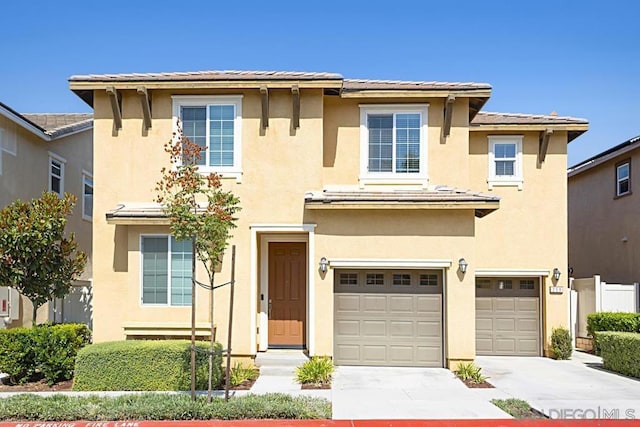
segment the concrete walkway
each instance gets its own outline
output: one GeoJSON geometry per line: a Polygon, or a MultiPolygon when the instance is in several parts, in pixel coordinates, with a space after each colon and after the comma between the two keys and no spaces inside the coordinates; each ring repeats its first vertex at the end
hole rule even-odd
{"type": "Polygon", "coordinates": [[[502,419],[511,417],[489,402],[493,398],[503,398],[507,395],[496,389],[469,389],[448,370],[440,368],[410,368],[356,367],[338,366],[333,380],[332,391],[333,419],[468,419],[472,418],[491,419],[502,419]]]}
{"type": "Polygon", "coordinates": [[[574,352],[572,359],[567,361],[561,361],[537,357],[513,357],[479,356],[475,362],[483,368],[483,373],[496,388],[512,397],[525,400],[533,407],[553,418],[640,418],[640,381],[603,370],[601,358],[583,352],[574,352]]]}

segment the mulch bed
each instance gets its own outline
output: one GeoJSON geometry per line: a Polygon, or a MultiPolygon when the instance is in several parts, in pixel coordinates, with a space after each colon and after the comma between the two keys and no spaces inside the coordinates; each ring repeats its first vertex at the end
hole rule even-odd
{"type": "Polygon", "coordinates": [[[31,392],[54,391],[71,391],[73,380],[62,381],[51,386],[47,385],[44,379],[40,376],[32,379],[32,381],[22,384],[11,385],[0,382],[0,392],[31,392]]]}
{"type": "Polygon", "coordinates": [[[325,384],[318,385],[314,384],[302,384],[301,387],[302,390],[312,390],[327,389],[331,389],[331,385],[332,384],[329,383],[325,384]]]}
{"type": "Polygon", "coordinates": [[[469,388],[495,388],[493,385],[486,381],[485,381],[481,383],[476,383],[469,380],[460,380],[469,388]]]}

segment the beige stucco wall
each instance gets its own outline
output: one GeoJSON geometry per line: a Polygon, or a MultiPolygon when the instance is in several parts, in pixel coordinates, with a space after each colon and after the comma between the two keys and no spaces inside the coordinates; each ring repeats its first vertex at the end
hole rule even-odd
{"type": "MultiPolygon", "coordinates": [[[[503,187],[497,186],[490,190],[487,183],[488,169],[488,135],[501,135],[501,132],[485,132],[473,131],[471,135],[469,148],[470,182],[472,188],[501,197],[500,209],[484,218],[478,220],[476,230],[476,254],[478,261],[477,269],[545,270],[551,272],[558,267],[562,273],[558,284],[565,288],[563,294],[549,294],[549,285],[557,285],[548,277],[541,283],[543,311],[543,332],[546,352],[552,327],[568,325],[567,310],[568,259],[567,252],[567,222],[566,218],[567,202],[566,166],[567,156],[566,132],[555,132],[551,138],[545,161],[540,165],[538,161],[539,132],[520,132],[523,137],[523,185],[521,191],[516,187],[503,187]]],[[[509,132],[513,136],[519,133],[509,132]]]]}
{"type": "Polygon", "coordinates": [[[640,150],[636,149],[568,178],[569,222],[569,264],[573,269],[573,277],[584,278],[599,274],[602,280],[611,283],[627,283],[640,282],[640,228],[637,221],[637,214],[640,210],[640,199],[634,192],[638,191],[637,167],[640,163],[640,150]],[[631,162],[631,195],[616,198],[616,164],[628,158],[631,162]]]}
{"type": "MultiPolygon", "coordinates": [[[[536,166],[538,132],[527,132],[524,141],[524,189],[498,187],[489,192],[487,185],[488,166],[486,133],[468,131],[468,104],[465,98],[456,99],[450,138],[440,141],[440,130],[443,119],[443,99],[411,99],[410,104],[429,103],[428,154],[429,185],[443,184],[501,195],[500,210],[477,220],[472,210],[304,210],[304,192],[330,186],[357,186],[360,169],[360,101],[324,96],[321,90],[302,89],[300,129],[291,129],[291,90],[269,89],[270,115],[268,130],[260,131],[260,96],[257,90],[197,92],[203,94],[243,94],[242,149],[242,182],[226,178],[223,184],[240,198],[242,209],[232,243],[237,245],[237,259],[233,351],[237,355],[256,354],[252,342],[258,331],[252,330],[253,304],[259,306],[260,273],[255,294],[251,289],[251,271],[262,267],[251,262],[252,253],[257,254],[256,264],[260,262],[260,235],[255,248],[251,247],[251,226],[269,224],[316,224],[313,266],[317,266],[319,258],[434,259],[451,261],[453,266],[445,271],[445,300],[446,356],[450,361],[472,359],[475,354],[475,269],[548,270],[560,267],[566,280],[566,133],[558,132],[553,135],[546,161],[541,167],[536,166]],[[466,275],[459,274],[456,261],[463,256],[470,264],[466,275]]],[[[123,91],[123,128],[114,135],[111,108],[105,92],[95,91],[95,171],[94,269],[95,341],[125,339],[123,325],[133,322],[173,322],[188,325],[191,316],[188,307],[141,307],[140,302],[140,263],[139,238],[141,233],[166,233],[166,227],[108,225],[104,214],[122,202],[151,202],[154,197],[154,185],[168,160],[162,148],[172,133],[172,95],[197,94],[189,91],[153,91],[153,127],[143,137],[140,101],[133,90],[123,91]]],[[[314,269],[315,354],[333,353],[333,274],[321,275],[314,269]]],[[[566,295],[547,295],[549,282],[543,282],[544,328],[546,338],[553,326],[566,325],[566,295]]],[[[219,340],[226,341],[228,288],[216,292],[216,319],[219,340]]],[[[198,293],[198,322],[209,321],[207,295],[198,293]]],[[[230,267],[228,255],[216,282],[229,281],[230,267]]],[[[375,103],[390,104],[404,100],[385,99],[375,103]]]]}
{"type": "MultiPolygon", "coordinates": [[[[0,208],[8,205],[17,199],[27,201],[41,196],[43,191],[47,191],[49,187],[49,151],[65,159],[64,174],[64,191],[76,195],[78,199],[72,215],[69,219],[66,230],[74,233],[80,249],[87,253],[88,258],[86,268],[80,279],[89,280],[92,276],[92,222],[82,219],[82,171],[91,172],[93,167],[92,146],[92,134],[91,129],[48,142],[0,115],[0,125],[6,138],[16,143],[16,156],[2,151],[2,173],[0,177],[0,208]]],[[[9,326],[31,326],[32,304],[24,296],[20,302],[20,320],[12,322],[9,326]]],[[[42,306],[38,312],[37,322],[50,321],[48,306],[42,306]]]]}

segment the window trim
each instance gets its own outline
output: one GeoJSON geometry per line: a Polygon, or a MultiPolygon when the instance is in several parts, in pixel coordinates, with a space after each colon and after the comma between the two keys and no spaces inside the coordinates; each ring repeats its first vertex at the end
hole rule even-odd
{"type": "Polygon", "coordinates": [[[631,158],[627,158],[620,161],[615,164],[614,172],[615,184],[615,195],[614,199],[628,196],[632,194],[632,190],[631,181],[632,173],[631,158]],[[628,191],[624,193],[619,193],[619,185],[621,181],[618,174],[619,169],[624,165],[628,165],[628,179],[627,177],[628,185],[628,191]]]}
{"type": "Polygon", "coordinates": [[[61,169],[60,178],[60,192],[58,193],[59,197],[64,197],[65,177],[65,173],[66,159],[52,152],[48,152],[49,157],[48,158],[48,192],[54,192],[51,185],[52,171],[51,172],[52,161],[56,161],[56,162],[60,163],[60,171],[61,169]]]}
{"type": "MultiPolygon", "coordinates": [[[[171,244],[171,234],[159,233],[145,233],[139,235],[139,306],[144,308],[149,307],[155,307],[184,308],[191,308],[191,304],[185,305],[172,305],[171,278],[171,263],[170,254],[172,253],[171,244]],[[153,238],[164,237],[168,239],[168,243],[167,275],[168,280],[167,297],[167,304],[151,303],[144,303],[144,297],[143,280],[144,276],[143,253],[143,249],[142,242],[145,237],[153,238]]],[[[192,256],[196,256],[193,253],[192,256]]]]}
{"type": "Polygon", "coordinates": [[[517,186],[519,190],[522,190],[524,181],[522,148],[523,144],[523,135],[488,135],[488,176],[487,183],[490,190],[495,186],[517,186]],[[515,175],[511,176],[499,176],[495,174],[495,144],[515,143],[516,147],[516,152],[514,168],[515,175]]]}
{"type": "MultiPolygon", "coordinates": [[[[427,186],[428,182],[428,103],[423,103],[419,104],[360,104],[360,173],[359,178],[360,186],[380,184],[402,184],[427,186]],[[373,172],[368,171],[369,132],[367,119],[369,114],[397,114],[399,113],[418,113],[421,115],[420,138],[420,173],[373,172]]],[[[395,153],[395,143],[393,149],[395,153]]]]}
{"type": "MultiPolygon", "coordinates": [[[[81,189],[82,195],[82,219],[91,222],[93,217],[91,214],[91,216],[86,214],[85,190],[85,186],[89,180],[92,191],[92,197],[94,193],[93,175],[89,172],[85,170],[82,170],[82,191],[81,189]]],[[[92,198],[92,209],[93,207],[93,196],[92,198]]],[[[93,214],[93,208],[92,211],[93,214]]]]}
{"type": "MultiPolygon", "coordinates": [[[[210,173],[215,172],[219,174],[224,178],[235,178],[237,182],[241,182],[242,176],[242,103],[243,95],[172,95],[173,113],[173,132],[177,134],[178,124],[181,119],[180,114],[181,107],[207,107],[210,105],[229,105],[233,104],[235,108],[234,129],[234,155],[233,166],[198,166],[201,173],[210,173]]],[[[207,135],[209,126],[207,122],[207,135]]],[[[207,140],[207,145],[211,142],[207,140]]]]}

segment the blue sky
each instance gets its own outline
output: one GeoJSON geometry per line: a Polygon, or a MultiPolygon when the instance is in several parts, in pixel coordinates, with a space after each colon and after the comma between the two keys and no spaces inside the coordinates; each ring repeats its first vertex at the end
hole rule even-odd
{"type": "Polygon", "coordinates": [[[193,0],[180,2],[113,0],[98,3],[73,0],[43,1],[13,1],[3,4],[3,36],[0,40],[0,100],[21,112],[55,112],[90,111],[88,107],[68,90],[67,78],[73,74],[227,69],[264,70],[330,71],[354,78],[488,82],[494,87],[492,98],[483,110],[545,114],[555,111],[562,115],[588,118],[591,130],[570,144],[569,164],[575,163],[640,133],[640,2],[628,0],[614,1],[454,1],[247,1],[230,2],[193,0]]]}

